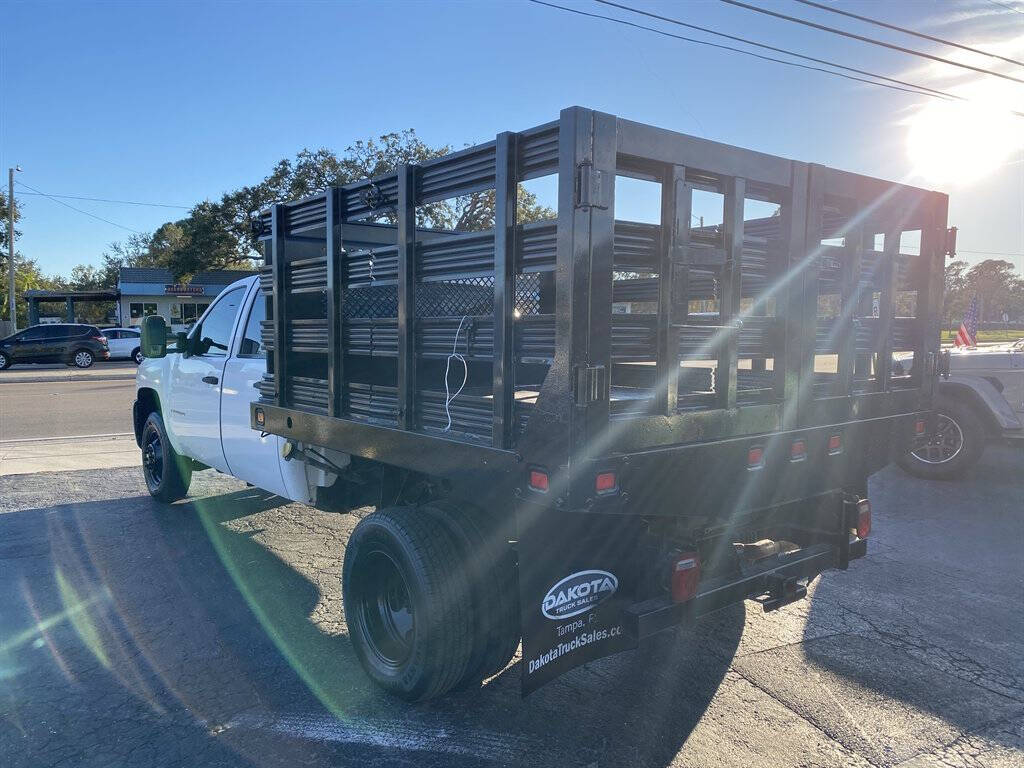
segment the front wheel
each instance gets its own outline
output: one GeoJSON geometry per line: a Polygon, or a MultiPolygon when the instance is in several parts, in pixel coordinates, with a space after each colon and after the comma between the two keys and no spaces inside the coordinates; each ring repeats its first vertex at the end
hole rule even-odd
{"type": "Polygon", "coordinates": [[[92,352],[86,349],[82,349],[75,352],[72,359],[74,364],[77,368],[83,369],[91,367],[94,361],[94,357],[92,352]]]}
{"type": "Polygon", "coordinates": [[[986,439],[985,425],[970,406],[944,398],[937,400],[934,408],[936,423],[934,433],[928,443],[912,451],[899,459],[897,464],[909,474],[926,479],[953,479],[958,477],[977,462],[984,450],[986,439]]]}
{"type": "Polygon", "coordinates": [[[136,365],[140,365],[144,358],[141,352],[141,349],[135,349],[132,353],[132,359],[136,365]]]}
{"type": "Polygon", "coordinates": [[[0,370],[4,370],[10,367],[12,363],[10,357],[6,353],[0,352],[0,370]]]}
{"type": "Polygon", "coordinates": [[[394,507],[381,510],[363,519],[354,529],[346,546],[342,582],[346,621],[357,657],[370,678],[384,689],[405,700],[414,701],[435,697],[453,688],[464,676],[473,650],[473,627],[471,613],[471,592],[463,569],[459,567],[459,547],[446,526],[440,524],[430,515],[411,507],[394,507]]]}
{"type": "Polygon", "coordinates": [[[186,496],[191,479],[192,471],[191,462],[177,454],[167,437],[166,430],[159,413],[153,412],[148,416],[143,428],[141,440],[143,471],[149,493],[155,498],[166,503],[174,502],[186,496]]]}

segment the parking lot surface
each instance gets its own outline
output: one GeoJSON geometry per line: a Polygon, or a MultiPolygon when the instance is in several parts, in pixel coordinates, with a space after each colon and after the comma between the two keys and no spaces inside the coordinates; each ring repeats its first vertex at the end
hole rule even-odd
{"type": "Polygon", "coordinates": [[[890,466],[871,480],[875,517],[869,557],[815,581],[807,600],[767,615],[753,603],[713,615],[693,629],[657,636],[637,650],[592,663],[521,699],[518,690],[519,660],[483,686],[416,706],[397,701],[369,686],[350,649],[339,595],[343,546],[358,516],[324,513],[284,501],[209,471],[197,474],[189,500],[166,508],[147,497],[138,468],[0,477],[0,766],[316,766],[339,765],[730,766],[1019,766],[1024,763],[1024,455],[994,447],[966,479],[952,484],[916,481],[890,466]]]}

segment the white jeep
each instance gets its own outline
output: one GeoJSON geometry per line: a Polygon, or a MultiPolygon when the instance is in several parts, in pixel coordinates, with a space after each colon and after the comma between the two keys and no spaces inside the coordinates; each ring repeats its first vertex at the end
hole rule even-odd
{"type": "MultiPolygon", "coordinates": [[[[935,431],[928,442],[902,458],[898,464],[910,474],[930,479],[949,479],[960,475],[980,458],[988,442],[995,440],[1009,440],[1024,448],[1024,338],[1012,343],[950,350],[950,375],[937,381],[934,408],[936,415],[935,431]]],[[[894,367],[911,362],[896,356],[894,367]]]]}

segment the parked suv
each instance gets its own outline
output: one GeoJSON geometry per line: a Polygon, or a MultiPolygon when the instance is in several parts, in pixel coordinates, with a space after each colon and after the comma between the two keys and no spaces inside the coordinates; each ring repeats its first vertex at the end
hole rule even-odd
{"type": "Polygon", "coordinates": [[[107,340],[95,326],[78,324],[35,325],[0,341],[0,369],[5,369],[16,363],[38,363],[61,362],[81,368],[89,368],[95,360],[108,360],[110,356],[107,340]]]}

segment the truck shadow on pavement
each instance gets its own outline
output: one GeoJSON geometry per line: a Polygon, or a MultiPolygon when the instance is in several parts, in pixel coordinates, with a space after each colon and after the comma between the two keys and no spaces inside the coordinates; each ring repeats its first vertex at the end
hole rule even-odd
{"type": "Polygon", "coordinates": [[[344,544],[357,519],[293,505],[253,488],[162,507],[146,497],[74,504],[0,515],[0,672],[5,683],[0,696],[0,764],[7,765],[181,765],[421,765],[665,765],[671,762],[707,709],[726,674],[745,622],[742,605],[715,618],[713,635],[696,632],[664,634],[630,652],[577,669],[525,699],[519,697],[519,659],[485,685],[412,706],[381,693],[365,677],[348,642],[341,608],[340,575],[344,544]]]}
{"type": "Polygon", "coordinates": [[[953,483],[913,479],[892,465],[872,478],[870,491],[875,517],[869,556],[843,573],[827,574],[813,597],[802,645],[779,648],[736,662],[737,669],[779,697],[835,739],[882,766],[946,746],[968,733],[978,734],[991,745],[1024,746],[1024,607],[1020,602],[1024,571],[1020,553],[1024,514],[1020,501],[1021,453],[994,447],[967,477],[953,483]],[[817,684],[798,689],[780,685],[783,675],[802,664],[817,684]]]}

